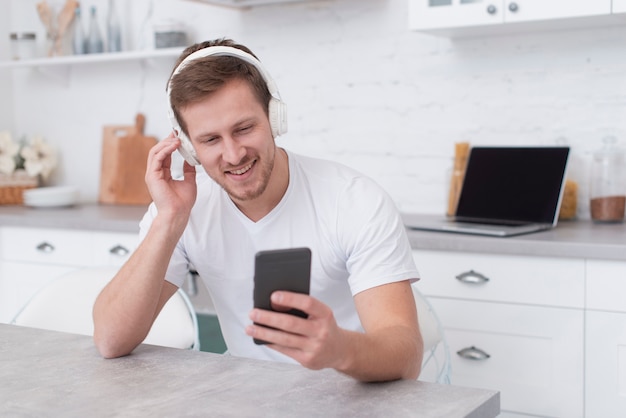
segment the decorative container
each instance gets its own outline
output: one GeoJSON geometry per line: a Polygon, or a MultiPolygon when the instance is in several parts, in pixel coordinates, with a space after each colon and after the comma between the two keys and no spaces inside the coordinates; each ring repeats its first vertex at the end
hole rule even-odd
{"type": "Polygon", "coordinates": [[[0,173],[0,204],[5,205],[18,205],[24,203],[23,194],[24,190],[30,189],[38,187],[38,177],[33,177],[27,174],[25,170],[19,169],[11,174],[0,173]]]}

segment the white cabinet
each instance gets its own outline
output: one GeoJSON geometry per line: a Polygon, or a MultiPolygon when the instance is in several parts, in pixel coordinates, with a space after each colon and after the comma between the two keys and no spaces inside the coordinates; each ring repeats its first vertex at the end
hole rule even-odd
{"type": "Polygon", "coordinates": [[[586,335],[585,375],[586,383],[585,409],[587,417],[601,417],[606,418],[626,416],[626,262],[593,260],[588,260],[587,265],[587,309],[585,317],[586,335]]]}
{"type": "Polygon", "coordinates": [[[93,234],[93,252],[94,256],[93,261],[95,265],[118,266],[124,264],[138,245],[139,239],[138,234],[98,232],[93,234]]]}
{"type": "Polygon", "coordinates": [[[521,22],[535,22],[548,20],[565,19],[599,16],[609,16],[611,12],[611,0],[409,0],[409,25],[412,30],[433,30],[447,28],[457,28],[498,25],[521,22]]]}
{"type": "Polygon", "coordinates": [[[505,17],[504,21],[508,23],[514,22],[581,17],[599,15],[607,15],[611,13],[611,0],[506,0],[502,2],[505,10],[505,17]]]}
{"type": "Polygon", "coordinates": [[[537,257],[460,253],[433,251],[413,252],[416,263],[423,278],[419,283],[420,290],[428,296],[447,297],[460,299],[580,308],[584,308],[584,283],[585,265],[584,260],[568,259],[557,259],[537,257]]]}
{"type": "Polygon", "coordinates": [[[466,301],[442,298],[430,298],[431,303],[442,321],[451,352],[451,383],[455,385],[486,388],[500,391],[502,411],[550,417],[581,417],[583,410],[583,311],[578,310],[508,304],[466,301]]]}
{"type": "Polygon", "coordinates": [[[500,24],[504,21],[501,1],[487,0],[480,0],[473,2],[467,1],[463,2],[459,0],[409,0],[409,24],[411,29],[420,30],[453,27],[460,27],[478,25],[500,24]]]}
{"type": "Polygon", "coordinates": [[[2,261],[21,261],[38,264],[83,265],[92,265],[92,243],[88,236],[83,231],[69,231],[58,229],[48,229],[13,227],[2,227],[0,243],[2,250],[2,261]]]}
{"type": "Polygon", "coordinates": [[[1,227],[0,232],[0,322],[9,323],[21,307],[44,285],[55,278],[74,270],[85,267],[111,265],[120,266],[136,248],[138,241],[137,234],[133,234],[39,228],[13,227],[1,227]]]}
{"type": "Polygon", "coordinates": [[[584,334],[585,260],[430,251],[415,251],[414,255],[421,277],[418,287],[431,301],[444,326],[452,357],[451,384],[495,389],[501,391],[501,407],[505,414],[526,414],[549,417],[561,416],[582,417],[584,408],[584,334]]]}

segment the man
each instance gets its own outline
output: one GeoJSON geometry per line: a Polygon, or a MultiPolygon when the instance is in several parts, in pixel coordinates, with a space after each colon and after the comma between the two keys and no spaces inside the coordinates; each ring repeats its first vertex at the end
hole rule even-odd
{"type": "Polygon", "coordinates": [[[168,84],[174,126],[181,139],[173,133],[151,149],[145,177],[153,202],[141,223],[141,245],[97,298],[94,308],[94,341],[104,358],[127,355],[144,339],[162,307],[183,283],[191,265],[197,270],[211,294],[230,355],[298,363],[310,369],[332,368],[365,382],[418,377],[424,350],[410,283],[418,278],[404,226],[389,196],[371,180],[343,165],[297,155],[275,146],[274,136],[284,131],[280,119],[284,118],[272,81],[248,48],[223,39],[194,45],[183,52],[168,84]],[[280,312],[252,308],[254,255],[261,250],[309,246],[313,253],[310,295],[280,291],[272,293],[272,305],[280,310],[297,309],[309,315],[306,319],[280,312]],[[171,154],[182,145],[183,155],[191,153],[207,173],[198,173],[190,163],[184,162],[182,181],[171,178],[171,154]],[[211,54],[220,48],[232,52],[224,54],[211,54]],[[256,345],[252,339],[267,341],[267,345],[256,345]],[[240,50],[250,59],[242,59],[240,50]]]}

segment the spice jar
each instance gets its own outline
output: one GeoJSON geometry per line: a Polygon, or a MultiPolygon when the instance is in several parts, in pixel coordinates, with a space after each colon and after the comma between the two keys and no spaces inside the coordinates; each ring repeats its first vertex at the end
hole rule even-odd
{"type": "Polygon", "coordinates": [[[12,55],[12,60],[28,59],[35,58],[36,54],[36,34],[28,32],[20,33],[14,33],[16,32],[10,34],[11,49],[12,55]]]}
{"type": "Polygon", "coordinates": [[[624,165],[626,162],[626,156],[624,152],[616,147],[616,137],[610,136],[603,139],[604,145],[602,149],[593,154],[593,158],[591,170],[590,197],[590,202],[591,220],[598,222],[622,222],[624,218],[626,199],[626,168],[624,165]]]}

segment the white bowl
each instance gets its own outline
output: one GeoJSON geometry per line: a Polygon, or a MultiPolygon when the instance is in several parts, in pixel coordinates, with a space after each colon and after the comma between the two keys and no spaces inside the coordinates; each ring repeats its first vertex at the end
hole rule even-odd
{"type": "Polygon", "coordinates": [[[79,192],[77,188],[72,186],[64,186],[60,187],[45,187],[29,189],[23,192],[24,204],[33,207],[59,207],[72,206],[78,202],[79,192]]]}

